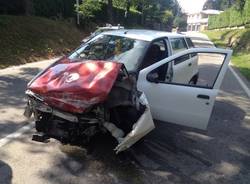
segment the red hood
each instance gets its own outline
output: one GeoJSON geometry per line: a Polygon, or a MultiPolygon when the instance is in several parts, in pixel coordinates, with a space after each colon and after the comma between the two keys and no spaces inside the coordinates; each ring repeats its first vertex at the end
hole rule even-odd
{"type": "Polygon", "coordinates": [[[28,89],[40,95],[44,98],[45,102],[52,106],[60,109],[65,111],[79,113],[83,112],[87,108],[94,104],[100,103],[106,99],[116,79],[122,64],[114,62],[98,61],[86,61],[82,62],[62,62],[48,69],[40,76],[32,82],[28,89]]]}

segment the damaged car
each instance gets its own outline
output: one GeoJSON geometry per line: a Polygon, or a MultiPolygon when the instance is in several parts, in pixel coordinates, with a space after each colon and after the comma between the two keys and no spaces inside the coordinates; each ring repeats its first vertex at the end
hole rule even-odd
{"type": "Polygon", "coordinates": [[[33,136],[33,140],[45,141],[50,138],[54,138],[66,144],[82,145],[89,142],[91,138],[99,132],[111,134],[117,140],[116,153],[126,150],[156,127],[154,122],[158,121],[177,124],[202,129],[206,129],[220,85],[225,74],[232,52],[228,50],[211,48],[191,48],[185,36],[177,34],[154,31],[136,30],[122,30],[103,33],[82,45],[69,55],[60,59],[41,72],[29,82],[26,93],[28,101],[24,116],[30,117],[34,116],[38,134],[33,136]],[[206,72],[211,68],[211,76],[207,77],[206,72]]]}

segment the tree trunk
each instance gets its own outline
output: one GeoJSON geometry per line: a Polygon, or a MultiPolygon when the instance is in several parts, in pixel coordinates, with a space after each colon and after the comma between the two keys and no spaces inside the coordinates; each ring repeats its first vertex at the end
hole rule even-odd
{"type": "Polygon", "coordinates": [[[114,23],[113,16],[113,4],[112,0],[108,0],[108,5],[107,12],[108,10],[107,14],[108,12],[108,17],[109,23],[113,24],[114,23]]]}
{"type": "Polygon", "coordinates": [[[128,22],[130,10],[131,2],[130,0],[127,0],[126,10],[125,15],[125,25],[129,25],[129,22],[128,22]]]}
{"type": "Polygon", "coordinates": [[[129,13],[131,4],[131,0],[127,0],[127,7],[126,5],[127,16],[129,13]]]}
{"type": "Polygon", "coordinates": [[[141,6],[141,25],[144,25],[145,14],[144,16],[145,13],[144,10],[144,1],[142,1],[141,6]]]}
{"type": "Polygon", "coordinates": [[[29,16],[34,14],[33,1],[34,0],[24,0],[23,4],[24,2],[24,5],[25,15],[29,16]]]}

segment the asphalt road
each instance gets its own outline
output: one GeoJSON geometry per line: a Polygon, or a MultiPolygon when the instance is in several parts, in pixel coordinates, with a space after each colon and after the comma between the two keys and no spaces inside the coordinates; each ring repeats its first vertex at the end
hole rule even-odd
{"type": "MultiPolygon", "coordinates": [[[[86,148],[74,147],[66,145],[62,145],[54,140],[47,144],[39,143],[31,141],[32,129],[18,138],[13,138],[8,144],[0,148],[0,184],[17,183],[34,183],[39,184],[50,183],[54,184],[65,183],[82,183],[86,184],[99,183],[185,183],[216,183],[220,184],[227,183],[236,183],[240,184],[249,183],[250,177],[250,101],[236,79],[232,74],[230,70],[228,70],[225,77],[210,120],[207,132],[198,132],[192,129],[180,127],[169,124],[157,124],[156,129],[145,138],[145,140],[128,151],[118,156],[113,153],[112,149],[116,143],[109,137],[100,137],[95,140],[91,147],[86,148]]],[[[27,83],[40,69],[45,67],[50,62],[41,62],[4,70],[0,70],[0,139],[13,132],[27,123],[22,114],[25,103],[24,92],[27,83]]]]}

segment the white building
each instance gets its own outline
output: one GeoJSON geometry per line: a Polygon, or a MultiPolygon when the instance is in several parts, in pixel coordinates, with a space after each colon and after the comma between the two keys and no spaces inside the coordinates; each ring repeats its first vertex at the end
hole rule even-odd
{"type": "Polygon", "coordinates": [[[199,31],[206,30],[208,26],[208,22],[209,16],[213,15],[217,15],[223,12],[221,11],[210,9],[207,10],[203,10],[200,12],[196,13],[188,14],[187,21],[187,31],[199,31]]]}

